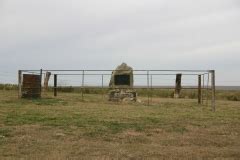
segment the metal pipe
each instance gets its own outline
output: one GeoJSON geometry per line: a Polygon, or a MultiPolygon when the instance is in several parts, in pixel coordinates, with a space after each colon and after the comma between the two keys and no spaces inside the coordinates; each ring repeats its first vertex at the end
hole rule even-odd
{"type": "Polygon", "coordinates": [[[206,94],[207,101],[206,99],[207,103],[207,107],[208,105],[209,97],[208,96],[209,92],[208,94],[209,90],[209,74],[208,72],[207,79],[207,96],[206,94]]]}
{"type": "Polygon", "coordinates": [[[201,87],[201,75],[199,75],[198,78],[198,104],[201,104],[202,100],[201,101],[202,96],[201,87]]]}
{"type": "Polygon", "coordinates": [[[82,72],[82,100],[84,100],[84,69],[82,72]]]}
{"type": "MultiPolygon", "coordinates": [[[[204,74],[202,75],[203,79],[203,88],[205,88],[205,75],[204,74]]],[[[204,104],[204,95],[205,91],[204,93],[205,90],[203,90],[202,93],[202,104],[204,104]]]]}
{"type": "MultiPolygon", "coordinates": [[[[59,74],[57,75],[67,75],[71,76],[78,75],[80,76],[84,74],[59,74]]],[[[85,74],[86,75],[92,75],[94,76],[97,75],[95,76],[100,75],[113,75],[111,74],[85,74]]],[[[153,75],[177,75],[175,74],[150,74],[153,75]]],[[[190,75],[188,76],[200,75],[198,74],[181,74],[184,75],[190,75]]],[[[133,74],[136,75],[147,75],[145,74],[133,74]]]]}
{"type": "Polygon", "coordinates": [[[149,71],[147,71],[147,89],[148,101],[148,105],[149,107],[149,102],[150,104],[149,99],[149,71]]]}
{"type": "Polygon", "coordinates": [[[103,90],[104,84],[104,75],[102,75],[102,99],[104,99],[104,94],[103,90]]]}
{"type": "MultiPolygon", "coordinates": [[[[150,71],[157,72],[155,71],[168,72],[211,72],[211,70],[132,70],[135,71],[140,71],[144,72],[146,71],[150,71]]],[[[117,71],[115,70],[41,70],[44,71],[55,72],[53,71],[58,72],[64,71],[62,72],[75,71],[80,71],[80,72],[84,71],[88,72],[86,71],[109,71],[113,72],[111,71],[117,71]]],[[[22,70],[23,72],[32,71],[40,71],[38,70],[22,70]]],[[[116,70],[118,71],[126,71],[128,70],[116,70]]]]}
{"type": "Polygon", "coordinates": [[[54,95],[56,98],[57,94],[57,74],[54,74],[54,95]]]}
{"type": "Polygon", "coordinates": [[[153,91],[152,84],[153,84],[152,79],[152,73],[150,77],[151,77],[150,81],[151,79],[150,83],[151,89],[151,104],[152,102],[152,95],[153,97],[152,92],[153,92],[152,89],[153,91]]]}

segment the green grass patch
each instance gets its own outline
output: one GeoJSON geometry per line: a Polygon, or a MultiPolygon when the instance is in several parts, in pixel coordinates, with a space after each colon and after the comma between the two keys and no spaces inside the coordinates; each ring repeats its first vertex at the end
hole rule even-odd
{"type": "Polygon", "coordinates": [[[2,145],[3,146],[7,141],[7,137],[8,138],[12,136],[12,132],[11,129],[5,127],[1,127],[3,128],[0,128],[0,149],[2,145]]]}
{"type": "Polygon", "coordinates": [[[5,127],[1,128],[0,129],[0,138],[3,137],[1,138],[6,137],[10,137],[11,135],[11,130],[8,128],[3,128],[5,127]]]}

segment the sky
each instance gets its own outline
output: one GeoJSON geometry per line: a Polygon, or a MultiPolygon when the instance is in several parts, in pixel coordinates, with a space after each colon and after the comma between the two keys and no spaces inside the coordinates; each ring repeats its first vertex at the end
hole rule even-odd
{"type": "Polygon", "coordinates": [[[185,69],[216,70],[216,81],[217,85],[240,85],[240,75],[239,73],[240,65],[240,0],[235,0],[135,0],[47,0],[35,1],[29,0],[0,0],[0,83],[17,83],[17,70],[23,69],[114,69],[124,61],[135,69],[185,69]]]}

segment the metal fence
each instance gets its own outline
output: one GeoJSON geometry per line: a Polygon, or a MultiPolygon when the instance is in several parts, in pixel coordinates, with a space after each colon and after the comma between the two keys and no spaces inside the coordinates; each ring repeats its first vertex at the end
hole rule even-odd
{"type": "MultiPolygon", "coordinates": [[[[148,104],[150,103],[151,95],[152,95],[150,91],[153,89],[176,89],[175,83],[175,76],[180,73],[183,77],[183,84],[181,89],[186,89],[190,90],[193,89],[198,90],[198,100],[199,104],[203,104],[203,97],[202,92],[206,89],[206,97],[205,99],[208,105],[208,101],[211,100],[211,106],[213,111],[215,111],[215,70],[133,70],[134,80],[134,85],[133,89],[147,89],[148,104]],[[184,78],[186,78],[188,83],[185,83],[184,78]],[[212,94],[208,95],[209,91],[212,94]],[[165,83],[161,83],[164,81],[165,83]]],[[[57,96],[57,91],[60,86],[76,86],[82,88],[82,98],[84,98],[84,89],[91,89],[95,88],[102,89],[109,88],[108,84],[113,71],[116,70],[45,70],[42,69],[38,70],[19,70],[18,74],[19,96],[20,98],[22,94],[22,74],[34,74],[41,75],[41,81],[47,72],[51,72],[54,78],[50,80],[50,85],[52,85],[54,90],[54,95],[57,96]],[[63,83],[65,82],[60,80],[65,78],[67,83],[63,83]]]]}

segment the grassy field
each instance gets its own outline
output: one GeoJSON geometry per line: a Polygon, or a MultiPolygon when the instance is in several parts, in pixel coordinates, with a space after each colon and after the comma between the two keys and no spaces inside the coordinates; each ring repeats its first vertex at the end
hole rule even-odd
{"type": "Polygon", "coordinates": [[[149,106],[146,105],[146,98],[140,97],[142,103],[111,103],[103,100],[101,95],[90,94],[85,96],[85,100],[81,101],[81,94],[75,93],[59,93],[59,97],[55,98],[45,94],[43,99],[29,100],[17,99],[17,91],[0,91],[0,159],[108,159],[208,159],[240,159],[240,101],[217,101],[217,112],[212,112],[210,107],[198,105],[196,100],[192,99],[181,99],[177,100],[168,98],[153,98],[153,103],[149,106]]]}
{"type": "MultiPolygon", "coordinates": [[[[238,86],[217,86],[216,97],[217,100],[219,100],[240,101],[240,87],[238,86]]],[[[95,88],[97,87],[93,87],[85,88],[84,91],[80,87],[64,86],[58,86],[58,90],[59,92],[72,93],[82,93],[82,91],[86,94],[103,94],[101,93],[107,94],[109,90],[110,89],[106,88],[102,89],[101,87],[95,88]]],[[[147,96],[148,94],[154,97],[169,98],[173,98],[174,96],[174,89],[161,89],[155,88],[149,90],[145,89],[136,89],[138,95],[143,96],[147,96]]],[[[182,89],[181,91],[180,98],[197,99],[198,95],[198,90],[196,89],[191,90],[187,89],[182,89]]],[[[0,84],[0,91],[12,91],[10,90],[16,91],[18,90],[18,86],[14,84],[0,84]]],[[[211,94],[212,93],[210,89],[202,89],[203,97],[205,100],[208,94],[209,98],[211,94]]],[[[49,91],[53,93],[53,87],[49,87],[49,91]]]]}

